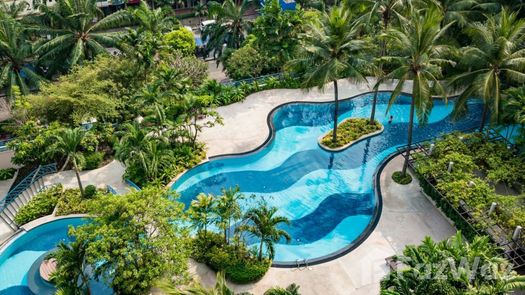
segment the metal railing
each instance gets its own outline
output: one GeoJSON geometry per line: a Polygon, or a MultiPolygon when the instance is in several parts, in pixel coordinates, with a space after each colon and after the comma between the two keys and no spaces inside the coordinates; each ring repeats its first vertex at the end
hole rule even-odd
{"type": "Polygon", "coordinates": [[[7,194],[0,202],[0,219],[4,220],[14,231],[19,227],[15,224],[14,219],[19,208],[26,204],[32,197],[41,190],[33,185],[33,184],[37,183],[40,188],[44,187],[43,182],[40,180],[46,175],[57,172],[57,167],[56,163],[51,163],[53,164],[41,165],[24,177],[24,179],[11,189],[7,194]]]}

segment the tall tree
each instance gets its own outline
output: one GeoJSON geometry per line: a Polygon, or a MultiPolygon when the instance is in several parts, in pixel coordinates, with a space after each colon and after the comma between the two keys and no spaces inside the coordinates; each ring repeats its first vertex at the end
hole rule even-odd
{"type": "Polygon", "coordinates": [[[196,199],[192,200],[190,207],[187,212],[192,223],[199,233],[201,230],[206,238],[207,235],[207,229],[212,220],[212,216],[215,204],[214,200],[214,196],[201,193],[197,197],[196,199]]]}
{"type": "Polygon", "coordinates": [[[462,91],[455,106],[455,115],[463,115],[467,109],[467,100],[472,97],[481,97],[484,103],[480,131],[485,127],[487,115],[491,113],[492,122],[496,122],[500,112],[503,88],[510,83],[525,83],[525,50],[522,45],[525,40],[525,20],[518,17],[517,13],[512,13],[504,9],[497,15],[491,16],[483,23],[475,23],[469,26],[466,31],[473,41],[472,45],[461,49],[462,54],[459,64],[465,71],[450,78],[449,85],[453,88],[462,91]]]}
{"type": "Polygon", "coordinates": [[[339,108],[338,79],[347,78],[360,82],[367,82],[366,78],[364,73],[369,64],[363,57],[363,52],[367,47],[366,42],[359,39],[360,25],[353,22],[351,13],[347,8],[335,6],[328,11],[322,13],[319,19],[315,19],[307,24],[306,32],[303,36],[302,43],[299,49],[298,57],[291,61],[290,65],[298,73],[302,75],[303,83],[304,88],[317,87],[323,90],[327,83],[333,83],[335,104],[333,117],[334,121],[332,139],[335,143],[337,136],[338,114],[339,108]]]}
{"type": "Polygon", "coordinates": [[[57,249],[52,253],[52,257],[57,260],[57,266],[56,271],[52,273],[52,278],[57,288],[65,294],[78,295],[90,294],[89,285],[89,281],[90,277],[88,273],[88,264],[86,260],[86,252],[87,244],[79,240],[77,240],[70,243],[60,242],[57,247],[57,249]]]}
{"type": "Polygon", "coordinates": [[[187,232],[176,223],[183,218],[183,205],[173,200],[174,196],[162,188],[152,187],[147,187],[140,190],[116,197],[110,195],[98,197],[92,205],[89,212],[92,217],[89,223],[75,228],[71,232],[73,237],[87,242],[87,261],[93,269],[92,273],[95,279],[102,279],[114,290],[115,294],[147,294],[156,280],[163,276],[171,277],[175,276],[180,277],[186,274],[188,263],[188,239],[187,232]]]}
{"type": "Polygon", "coordinates": [[[225,0],[222,4],[212,1],[208,3],[208,9],[209,15],[213,17],[217,23],[208,25],[203,32],[203,40],[206,40],[206,50],[209,52],[213,52],[215,58],[219,58],[222,56],[224,45],[228,48],[236,49],[241,47],[242,43],[244,42],[246,33],[249,27],[250,21],[244,17],[248,9],[251,4],[251,0],[243,0],[241,4],[237,5],[233,0],[225,0]]]}
{"type": "Polygon", "coordinates": [[[110,29],[126,24],[130,21],[129,13],[125,11],[120,11],[104,17],[103,12],[96,6],[96,0],[57,0],[55,4],[51,7],[44,5],[39,6],[41,13],[38,19],[36,31],[47,38],[37,46],[36,52],[39,56],[40,62],[45,66],[47,66],[52,73],[56,70],[66,71],[85,60],[92,60],[96,55],[107,53],[106,47],[115,47],[117,44],[119,33],[107,31],[110,29]]]}
{"type": "Polygon", "coordinates": [[[17,21],[8,17],[6,17],[0,20],[0,87],[5,88],[8,99],[15,99],[17,87],[21,94],[26,95],[32,90],[37,89],[40,83],[46,79],[39,75],[31,63],[33,61],[34,53],[33,47],[25,28],[17,21]]]}
{"type": "Polygon", "coordinates": [[[240,193],[240,187],[232,187],[234,188],[222,189],[222,195],[218,199],[215,208],[216,219],[216,223],[219,228],[223,230],[225,243],[228,244],[230,241],[230,233],[232,230],[232,223],[234,223],[242,217],[242,213],[239,201],[245,197],[240,193]]]}
{"type": "Polygon", "coordinates": [[[55,138],[56,140],[54,144],[49,146],[48,152],[52,154],[59,154],[65,156],[66,158],[65,162],[61,170],[65,169],[70,162],[73,166],[73,169],[76,175],[76,176],[81,194],[84,195],[84,191],[82,183],[80,177],[79,172],[82,168],[84,161],[84,157],[81,151],[81,143],[85,136],[85,131],[79,128],[72,129],[66,128],[61,130],[55,138]]]}
{"type": "Polygon", "coordinates": [[[270,207],[264,202],[259,206],[246,211],[245,218],[249,223],[239,226],[238,231],[245,231],[258,238],[259,240],[259,251],[258,256],[259,260],[262,260],[264,247],[266,247],[267,253],[271,260],[274,258],[275,252],[274,244],[284,238],[288,243],[291,239],[290,235],[285,231],[277,227],[281,224],[289,224],[290,222],[287,217],[275,215],[278,209],[275,207],[270,207]]]}
{"type": "Polygon", "coordinates": [[[409,16],[409,21],[404,23],[398,28],[391,28],[388,32],[388,37],[396,48],[395,55],[385,57],[386,60],[395,64],[395,68],[387,75],[385,79],[397,79],[396,86],[390,98],[388,111],[400,94],[407,81],[412,81],[412,93],[409,117],[407,148],[402,173],[406,175],[410,150],[412,143],[412,135],[414,123],[414,112],[416,112],[420,123],[426,122],[433,105],[432,94],[437,94],[446,99],[446,91],[440,83],[441,71],[441,65],[453,63],[442,56],[448,50],[448,46],[440,44],[440,40],[449,25],[442,28],[440,24],[442,17],[440,11],[433,9],[423,11],[412,10],[409,16]]]}

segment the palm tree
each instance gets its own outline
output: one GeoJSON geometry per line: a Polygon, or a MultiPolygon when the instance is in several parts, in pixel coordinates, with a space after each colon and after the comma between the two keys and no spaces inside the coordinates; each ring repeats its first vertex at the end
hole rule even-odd
{"type": "Polygon", "coordinates": [[[240,189],[237,185],[236,187],[226,189],[222,188],[222,195],[218,198],[216,206],[215,205],[216,222],[219,228],[223,230],[225,243],[228,244],[230,240],[230,234],[231,230],[232,222],[234,223],[242,217],[242,213],[239,202],[239,201],[245,197],[240,193],[240,189]]]}
{"type": "Polygon", "coordinates": [[[422,8],[429,5],[434,5],[438,8],[443,12],[443,18],[441,22],[443,24],[454,23],[460,27],[463,27],[476,17],[481,19],[483,11],[482,6],[486,7],[490,4],[489,1],[484,1],[484,3],[480,3],[480,1],[476,0],[422,0],[419,6],[422,8]]]}
{"type": "Polygon", "coordinates": [[[141,2],[138,8],[131,11],[131,15],[133,19],[138,25],[137,31],[142,32],[146,32],[159,33],[161,34],[170,32],[178,26],[179,22],[176,17],[170,15],[170,10],[161,8],[151,9],[145,2],[141,2]]]}
{"type": "Polygon", "coordinates": [[[122,135],[119,142],[116,147],[116,158],[122,162],[124,162],[137,156],[138,153],[143,150],[148,142],[151,141],[151,137],[148,135],[148,131],[144,128],[137,122],[133,121],[132,123],[126,123],[121,126],[123,131],[117,132],[122,135]]]}
{"type": "Polygon", "coordinates": [[[237,6],[233,0],[225,0],[222,4],[212,1],[208,3],[208,14],[216,19],[216,23],[209,25],[204,29],[202,37],[206,42],[206,50],[209,52],[213,51],[214,57],[218,59],[222,56],[224,45],[228,48],[236,49],[240,48],[245,39],[245,35],[250,23],[244,16],[251,3],[251,0],[243,0],[241,5],[237,6]]]}
{"type": "Polygon", "coordinates": [[[16,95],[16,87],[24,95],[29,94],[30,90],[33,90],[39,87],[40,82],[46,80],[39,75],[31,64],[34,55],[33,46],[24,28],[18,21],[8,18],[0,20],[0,87],[5,88],[8,99],[13,100],[16,95]]]}
{"type": "Polygon", "coordinates": [[[395,260],[403,263],[403,271],[390,273],[381,283],[382,294],[476,294],[509,294],[512,290],[525,287],[525,277],[517,275],[514,271],[510,271],[509,262],[500,256],[497,248],[492,245],[488,237],[475,237],[470,244],[463,240],[460,231],[456,235],[442,242],[437,243],[427,236],[420,246],[407,246],[404,250],[402,255],[396,256],[395,260]],[[422,274],[421,266],[426,266],[422,274]]]}
{"type": "Polygon", "coordinates": [[[189,217],[197,231],[203,231],[205,238],[207,235],[207,227],[211,222],[211,216],[213,212],[215,203],[213,195],[206,195],[202,193],[197,196],[197,199],[192,200],[188,213],[189,217]]]}
{"type": "Polygon", "coordinates": [[[525,19],[518,18],[517,13],[512,13],[504,9],[497,15],[488,17],[486,22],[473,24],[467,28],[466,32],[473,39],[473,44],[461,49],[462,54],[460,65],[467,70],[450,78],[449,84],[452,88],[462,90],[455,106],[455,114],[459,116],[465,113],[467,108],[467,101],[470,97],[477,96],[483,99],[484,105],[480,127],[482,132],[489,110],[493,122],[497,121],[501,107],[502,89],[506,83],[525,83],[525,50],[521,47],[525,39],[525,19]]]}
{"type": "Polygon", "coordinates": [[[328,11],[322,13],[319,19],[315,19],[307,24],[307,32],[303,37],[302,44],[298,53],[298,57],[290,62],[290,66],[303,75],[303,86],[307,88],[316,87],[323,89],[327,83],[332,82],[334,87],[335,108],[334,109],[334,126],[332,134],[332,139],[335,143],[337,136],[338,114],[339,105],[338,84],[337,80],[343,78],[349,78],[359,82],[367,82],[363,73],[370,64],[362,56],[363,51],[367,46],[366,42],[358,39],[360,24],[353,23],[350,11],[343,7],[333,7],[328,11]]]}
{"type": "Polygon", "coordinates": [[[105,47],[113,47],[117,45],[119,33],[106,31],[109,29],[128,23],[130,19],[129,13],[125,11],[120,11],[104,17],[102,12],[96,5],[96,0],[57,0],[54,6],[50,7],[43,5],[38,6],[41,12],[40,19],[38,26],[35,30],[48,38],[37,47],[36,52],[40,57],[42,64],[49,67],[51,72],[57,69],[68,70],[85,60],[92,60],[96,55],[108,53],[105,47]]]}
{"type": "Polygon", "coordinates": [[[274,244],[283,238],[288,242],[292,239],[286,231],[277,228],[279,224],[291,224],[288,218],[281,216],[274,216],[278,209],[275,207],[269,207],[265,202],[258,207],[248,210],[245,215],[245,218],[249,223],[242,225],[237,229],[240,231],[245,231],[258,238],[260,241],[258,258],[262,261],[263,255],[263,248],[265,245],[269,257],[272,260],[275,254],[274,244]]]}
{"type": "Polygon", "coordinates": [[[384,58],[388,61],[392,62],[397,66],[384,78],[389,79],[398,79],[397,84],[391,95],[388,110],[400,94],[407,81],[412,80],[412,94],[409,119],[407,146],[404,165],[402,171],[402,175],[406,175],[410,150],[412,142],[412,134],[414,122],[414,111],[416,111],[420,123],[426,122],[433,105],[432,95],[436,93],[446,99],[446,93],[439,80],[441,73],[441,65],[453,62],[442,57],[443,53],[449,50],[448,46],[439,45],[440,39],[450,24],[441,29],[440,22],[442,17],[439,11],[432,8],[423,12],[414,10],[409,14],[409,21],[404,23],[398,28],[388,30],[388,36],[396,47],[396,55],[384,58]]]}
{"type": "Polygon", "coordinates": [[[89,285],[89,280],[90,278],[87,269],[88,264],[86,260],[86,254],[87,244],[81,241],[77,240],[70,243],[60,242],[57,247],[57,250],[50,254],[52,258],[56,259],[57,263],[56,271],[52,273],[52,279],[57,287],[65,294],[90,294],[89,285]]]}
{"type": "Polygon", "coordinates": [[[162,143],[156,140],[152,140],[147,142],[143,150],[139,151],[136,158],[130,159],[125,163],[135,162],[142,169],[142,173],[144,177],[147,181],[155,182],[165,175],[161,173],[165,170],[163,169],[168,167],[174,163],[174,159],[172,151],[169,149],[164,147],[162,143]]]}
{"type": "Polygon", "coordinates": [[[62,172],[70,162],[72,163],[74,172],[75,172],[81,194],[83,197],[84,193],[82,184],[79,173],[82,167],[82,163],[84,162],[84,156],[80,150],[82,141],[85,136],[85,131],[79,128],[72,129],[66,128],[61,130],[55,138],[55,143],[48,148],[51,150],[47,151],[54,155],[59,154],[67,157],[61,170],[62,172]]]}

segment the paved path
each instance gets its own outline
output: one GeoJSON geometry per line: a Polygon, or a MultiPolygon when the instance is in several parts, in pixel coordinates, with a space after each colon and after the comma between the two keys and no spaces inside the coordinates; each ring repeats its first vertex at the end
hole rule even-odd
{"type": "MultiPolygon", "coordinates": [[[[125,171],[125,167],[120,161],[115,160],[102,167],[97,169],[80,172],[80,177],[84,187],[90,184],[97,186],[99,188],[104,188],[108,185],[111,185],[119,194],[123,194],[129,191],[129,186],[123,182],[123,175],[125,171]]],[[[52,174],[44,177],[44,181],[45,185],[61,183],[67,188],[78,188],[78,183],[73,169],[52,174]]]]}
{"type": "MultiPolygon", "coordinates": [[[[247,291],[257,294],[263,294],[265,290],[273,286],[286,286],[294,282],[301,286],[301,294],[379,294],[379,280],[389,271],[383,259],[396,253],[400,253],[407,244],[419,244],[424,237],[428,235],[437,240],[443,240],[456,233],[454,228],[422,193],[416,181],[406,186],[399,185],[390,180],[392,172],[401,168],[402,158],[397,156],[387,164],[380,177],[383,196],[383,209],[378,225],[368,238],[357,248],[341,258],[305,269],[294,269],[272,268],[263,279],[254,284],[238,286],[234,286],[237,291],[247,291]]],[[[219,108],[219,112],[224,120],[224,126],[216,126],[203,132],[200,137],[208,146],[208,156],[248,151],[262,144],[268,135],[269,130],[266,122],[267,114],[276,106],[291,101],[331,101],[333,90],[329,86],[324,93],[314,90],[307,93],[300,90],[268,90],[251,95],[243,102],[219,108]]],[[[210,286],[214,284],[215,274],[203,264],[191,262],[191,272],[206,285],[210,286]]],[[[366,85],[357,85],[344,81],[340,81],[341,97],[349,97],[370,90],[366,85]]],[[[380,88],[386,90],[392,89],[392,84],[387,84],[380,88]]]]}

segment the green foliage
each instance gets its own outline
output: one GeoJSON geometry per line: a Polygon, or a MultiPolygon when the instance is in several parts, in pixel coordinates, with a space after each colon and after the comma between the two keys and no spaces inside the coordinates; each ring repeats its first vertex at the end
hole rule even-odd
{"type": "Polygon", "coordinates": [[[97,190],[96,186],[92,185],[87,185],[85,189],[84,196],[82,197],[89,199],[95,196],[97,192],[97,190]]]}
{"type": "Polygon", "coordinates": [[[17,170],[18,169],[12,168],[3,168],[5,169],[0,169],[0,181],[7,180],[13,178],[17,170]]]}
{"type": "MultiPolygon", "coordinates": [[[[455,208],[459,208],[461,200],[473,210],[472,215],[479,217],[477,227],[482,228],[486,218],[482,214],[487,211],[491,203],[495,201],[498,205],[496,212],[490,217],[503,227],[511,231],[521,222],[525,222],[525,211],[522,197],[500,195],[495,192],[495,185],[502,185],[508,189],[513,187],[515,183],[524,183],[522,170],[525,164],[524,157],[515,155],[508,149],[505,143],[496,141],[490,141],[482,134],[477,133],[471,134],[454,133],[446,135],[436,141],[431,156],[421,155],[415,157],[417,174],[421,177],[429,180],[432,184],[455,208]],[[450,161],[454,163],[449,173],[448,169],[450,161]]],[[[455,214],[447,205],[439,204],[450,217],[455,214]]],[[[425,191],[430,195],[435,195],[432,188],[424,186],[425,191]]]]}
{"type": "Polygon", "coordinates": [[[228,57],[224,63],[224,67],[227,73],[228,77],[234,80],[238,80],[253,77],[258,77],[265,69],[266,65],[267,57],[263,55],[256,49],[249,45],[246,45],[236,50],[228,57]]]}
{"type": "Polygon", "coordinates": [[[192,257],[199,262],[205,263],[213,269],[217,271],[224,271],[226,278],[236,283],[243,284],[257,281],[265,275],[271,265],[270,260],[265,259],[259,260],[248,251],[244,245],[228,245],[224,243],[224,237],[218,233],[209,232],[206,234],[200,233],[193,239],[192,248],[192,257]]]}
{"type": "Polygon", "coordinates": [[[412,176],[408,173],[404,173],[401,171],[395,171],[392,175],[392,179],[397,183],[402,185],[406,185],[412,182],[412,176]]]}
{"type": "MultiPolygon", "coordinates": [[[[63,192],[60,196],[57,205],[56,216],[64,216],[72,214],[86,214],[89,212],[89,208],[97,192],[95,187],[95,192],[91,197],[87,197],[87,189],[91,186],[87,186],[86,189],[85,195],[86,196],[82,197],[79,189],[68,189],[63,192]]],[[[102,194],[104,192],[99,192],[102,194]]]]}
{"type": "Polygon", "coordinates": [[[432,294],[440,295],[457,294],[507,294],[518,288],[525,288],[525,278],[512,271],[509,262],[505,259],[499,256],[498,249],[490,243],[488,237],[475,237],[470,244],[464,241],[460,231],[454,236],[442,242],[434,242],[429,236],[424,239],[422,245],[416,246],[410,245],[405,248],[402,255],[396,256],[395,260],[402,263],[402,270],[392,272],[381,281],[381,294],[432,294]],[[409,293],[405,290],[411,290],[409,293]]]}
{"type": "Polygon", "coordinates": [[[174,50],[180,51],[183,55],[188,56],[194,54],[196,47],[195,40],[192,32],[182,26],[177,29],[170,32],[164,35],[164,39],[168,46],[169,46],[174,50]]]}
{"type": "Polygon", "coordinates": [[[14,220],[18,225],[22,225],[39,218],[47,215],[51,215],[62,193],[63,188],[62,185],[56,185],[41,192],[35,195],[27,204],[20,208],[15,217],[14,220]]]}
{"type": "Polygon", "coordinates": [[[330,148],[336,148],[344,146],[364,136],[378,131],[382,128],[382,124],[375,120],[371,125],[368,119],[360,118],[351,118],[341,122],[338,126],[338,131],[335,143],[332,140],[333,133],[332,135],[333,130],[324,135],[320,141],[321,144],[330,148]]]}
{"type": "Polygon", "coordinates": [[[47,126],[47,128],[39,124],[35,121],[28,121],[14,129],[15,138],[7,144],[8,148],[14,151],[14,155],[11,160],[13,163],[21,166],[41,163],[50,163],[54,160],[52,155],[47,153],[47,149],[54,141],[56,135],[62,127],[59,123],[53,123],[47,126]]]}
{"type": "Polygon", "coordinates": [[[84,167],[85,170],[90,170],[99,168],[103,161],[104,157],[104,153],[102,152],[94,152],[86,155],[84,157],[85,162],[84,167]]]}
{"type": "Polygon", "coordinates": [[[275,287],[271,288],[266,291],[265,291],[264,295],[299,295],[299,286],[294,283],[291,284],[285,288],[279,287],[275,287]]]}
{"type": "Polygon", "coordinates": [[[29,95],[27,99],[29,104],[29,114],[34,117],[44,120],[48,122],[59,121],[65,124],[74,125],[81,123],[90,118],[96,118],[103,121],[115,119],[118,115],[117,109],[120,103],[115,97],[119,91],[116,83],[110,79],[106,79],[106,73],[108,69],[102,68],[106,63],[97,61],[82,67],[75,67],[70,74],[59,77],[58,82],[42,85],[40,93],[29,95]]]}
{"type": "Polygon", "coordinates": [[[57,245],[57,249],[49,256],[57,260],[57,267],[51,276],[51,280],[58,289],[65,294],[89,294],[89,273],[87,268],[86,255],[87,244],[79,239],[70,243],[66,243],[62,241],[57,245]]]}
{"type": "Polygon", "coordinates": [[[155,280],[164,275],[182,277],[186,275],[188,257],[186,232],[177,225],[176,221],[182,218],[183,205],[173,200],[173,196],[163,189],[151,187],[147,187],[140,190],[116,197],[107,195],[96,198],[90,207],[90,213],[93,217],[92,222],[70,230],[70,234],[76,239],[87,242],[86,261],[93,269],[93,275],[97,278],[103,279],[118,294],[142,294],[150,290],[155,280]]]}

